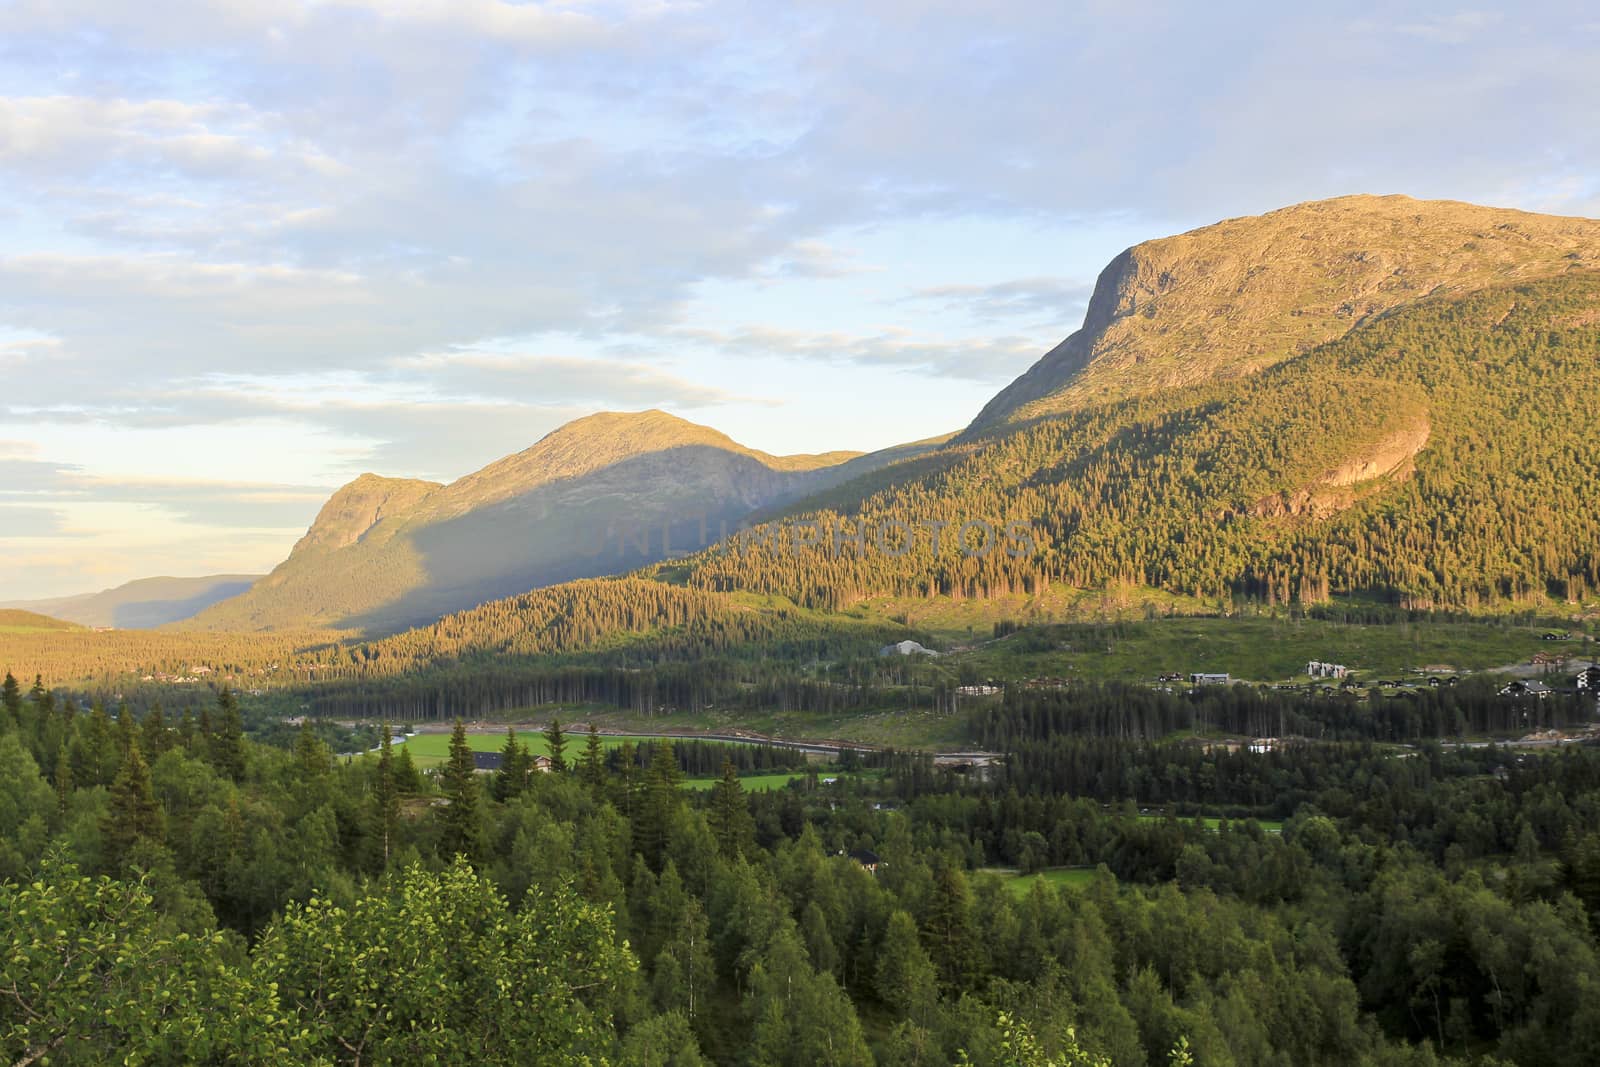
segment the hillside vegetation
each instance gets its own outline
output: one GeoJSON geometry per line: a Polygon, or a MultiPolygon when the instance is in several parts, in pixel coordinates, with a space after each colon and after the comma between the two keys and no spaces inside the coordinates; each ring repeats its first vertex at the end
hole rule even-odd
{"type": "Polygon", "coordinates": [[[828,509],[798,509],[768,542],[751,537],[660,572],[708,590],[779,594],[834,610],[870,595],[981,597],[1041,591],[1058,582],[1084,588],[1124,582],[1203,597],[1315,602],[1337,593],[1369,592],[1408,606],[1465,608],[1545,598],[1587,600],[1600,588],[1600,516],[1590,500],[1600,445],[1600,274],[1587,272],[1434,298],[1378,318],[1343,338],[1253,376],[1094,406],[959,446],[942,465],[930,456],[914,477],[849,498],[848,484],[830,494],[828,509]],[[1037,550],[1013,555],[1006,539],[979,558],[955,547],[961,525],[976,519],[1000,531],[1024,523],[1037,550]],[[828,531],[868,530],[866,551],[829,533],[818,548],[796,548],[795,522],[815,522],[828,531]],[[917,534],[904,554],[881,551],[872,533],[900,523],[917,534]],[[945,524],[938,554],[927,530],[945,524]]]}

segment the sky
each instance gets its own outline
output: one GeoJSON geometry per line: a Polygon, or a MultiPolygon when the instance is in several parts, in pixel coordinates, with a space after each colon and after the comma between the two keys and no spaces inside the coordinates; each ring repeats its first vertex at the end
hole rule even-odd
{"type": "Polygon", "coordinates": [[[1314,198],[1361,192],[1452,198],[1564,214],[1600,215],[1600,15],[1581,2],[1447,10],[1447,5],[1031,2],[834,2],[394,0],[163,2],[0,0],[0,601],[92,591],[145,575],[263,572],[283,558],[331,490],[364,471],[449,481],[592,411],[663,408],[772,453],[879,448],[961,428],[993,394],[1078,325],[1099,268],[1136,241],[1314,198]]]}

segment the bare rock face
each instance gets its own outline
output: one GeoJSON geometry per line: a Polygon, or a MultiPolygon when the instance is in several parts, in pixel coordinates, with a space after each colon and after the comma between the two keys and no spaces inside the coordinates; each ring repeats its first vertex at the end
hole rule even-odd
{"type": "Polygon", "coordinates": [[[336,491],[323,507],[307,533],[295,547],[295,551],[317,548],[340,549],[356,543],[385,518],[407,513],[442,486],[438,483],[419,480],[389,478],[367,473],[336,491]]]}
{"type": "Polygon", "coordinates": [[[1399,196],[1353,196],[1298,205],[1260,216],[1237,219],[1132,247],[1112,260],[1099,277],[1083,326],[987,404],[965,435],[1099,403],[1183,388],[1198,382],[1247,376],[1336,339],[1371,318],[1436,293],[1464,292],[1490,285],[1600,267],[1600,222],[1399,196]]]}
{"type": "Polygon", "coordinates": [[[1340,464],[1315,482],[1292,491],[1273,494],[1256,502],[1250,510],[1254,516],[1272,518],[1322,518],[1350,507],[1362,499],[1410,476],[1415,470],[1415,458],[1425,447],[1431,434],[1431,424],[1425,413],[1405,420],[1373,441],[1362,445],[1340,464]]]}

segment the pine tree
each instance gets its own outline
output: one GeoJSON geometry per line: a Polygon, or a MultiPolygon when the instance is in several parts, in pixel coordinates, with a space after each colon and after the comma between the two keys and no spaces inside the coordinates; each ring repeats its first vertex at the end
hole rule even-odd
{"type": "Polygon", "coordinates": [[[196,724],[190,708],[185,707],[180,720],[179,731],[179,742],[186,752],[193,752],[196,736],[196,724]]]}
{"type": "Polygon", "coordinates": [[[552,773],[563,773],[568,769],[564,758],[565,736],[558,718],[553,716],[545,732],[552,773]]]}
{"type": "Polygon", "coordinates": [[[400,754],[396,761],[395,779],[397,789],[401,795],[413,795],[421,791],[422,780],[411,755],[409,744],[401,744],[400,754]]]}
{"type": "Polygon", "coordinates": [[[443,854],[447,857],[459,854],[472,861],[478,856],[480,840],[478,783],[476,779],[474,758],[468,742],[464,722],[456,719],[449,747],[449,756],[442,775],[443,791],[450,802],[444,813],[443,854]]]}
{"type": "Polygon", "coordinates": [[[732,759],[724,757],[721,778],[713,788],[708,819],[720,850],[725,857],[733,860],[754,844],[754,823],[743,788],[732,759]]]}
{"type": "Polygon", "coordinates": [[[150,760],[158,759],[170,746],[170,739],[161,705],[155,702],[146,714],[141,724],[140,747],[150,760]]]}
{"type": "Polygon", "coordinates": [[[161,809],[153,794],[148,767],[135,739],[131,744],[110,791],[110,808],[103,828],[108,848],[119,866],[124,862],[135,845],[142,840],[160,841],[162,836],[161,809]]]}
{"type": "Polygon", "coordinates": [[[494,778],[493,791],[496,798],[503,802],[520,795],[527,787],[532,770],[532,759],[527,747],[518,740],[514,727],[508,727],[506,740],[501,750],[502,762],[494,778]]]}
{"type": "Polygon", "coordinates": [[[638,804],[633,823],[634,850],[641,854],[652,869],[659,870],[664,859],[672,816],[678,801],[677,791],[680,777],[677,771],[676,760],[670,741],[663,739],[656,743],[645,777],[643,795],[638,804]]]}
{"type": "Polygon", "coordinates": [[[65,816],[70,803],[70,798],[74,788],[71,762],[63,752],[57,759],[54,774],[54,784],[57,800],[58,815],[65,816]]]}
{"type": "MultiPolygon", "coordinates": [[[[225,687],[219,692],[217,702],[222,718],[222,725],[212,744],[212,762],[223,775],[236,782],[243,780],[245,768],[245,756],[242,719],[237,701],[230,689],[225,687]]],[[[207,722],[203,717],[202,721],[203,729],[207,722]]]]}
{"type": "Polygon", "coordinates": [[[137,727],[131,709],[125,700],[119,703],[116,721],[119,750],[124,757],[130,745],[134,742],[137,732],[137,727]]]}
{"type": "Polygon", "coordinates": [[[8,669],[0,686],[0,706],[4,707],[5,717],[0,723],[0,728],[9,728],[20,726],[22,713],[22,698],[19,684],[13,674],[8,669]]]}
{"type": "MultiPolygon", "coordinates": [[[[330,756],[326,747],[317,737],[311,727],[309,717],[302,720],[296,739],[295,753],[297,762],[306,780],[311,781],[319,779],[332,769],[330,756]]],[[[387,738],[387,730],[385,726],[385,738],[387,738]]]]}
{"type": "Polygon", "coordinates": [[[583,757],[580,767],[580,778],[597,796],[604,787],[606,775],[604,760],[604,748],[597,727],[591,722],[588,727],[583,757]]]}

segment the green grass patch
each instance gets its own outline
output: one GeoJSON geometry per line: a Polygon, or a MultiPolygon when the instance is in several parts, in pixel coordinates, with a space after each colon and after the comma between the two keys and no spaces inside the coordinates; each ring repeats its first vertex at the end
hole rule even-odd
{"type": "Polygon", "coordinates": [[[992,874],[1002,879],[1010,892],[1019,897],[1024,897],[1031,891],[1034,884],[1040,882],[1051,886],[1074,889],[1079,889],[1091,884],[1099,868],[1091,867],[1058,867],[1045,869],[1029,875],[1022,875],[1014,868],[983,868],[980,873],[992,874]]]}
{"type": "Polygon", "coordinates": [[[1508,622],[1359,624],[1323,620],[1264,617],[1202,618],[1179,617],[1143,621],[1035,626],[941,661],[961,667],[965,674],[981,678],[1063,677],[1090,680],[1148,681],[1164,673],[1216,672],[1244,680],[1282,682],[1302,678],[1308,660],[1343,663],[1365,680],[1404,676],[1411,670],[1442,664],[1463,671],[1493,670],[1526,661],[1535,653],[1552,649],[1542,638],[1548,627],[1515,625],[1508,622]]]}
{"type": "MultiPolygon", "coordinates": [[[[446,731],[413,734],[403,743],[410,751],[415,765],[425,768],[442,764],[448,757],[451,734],[446,731]]],[[[507,732],[503,729],[492,732],[471,732],[466,735],[469,748],[481,752],[499,752],[504,746],[507,732]]],[[[517,735],[519,742],[527,746],[533,755],[549,755],[549,746],[542,730],[518,730],[517,735]]],[[[575,731],[567,734],[565,756],[569,763],[579,759],[586,744],[586,732],[575,731]]],[[[602,736],[602,745],[608,750],[619,747],[626,741],[632,741],[635,745],[646,744],[654,739],[636,736],[602,736]]]]}

